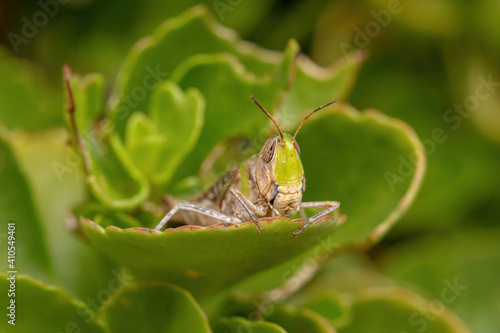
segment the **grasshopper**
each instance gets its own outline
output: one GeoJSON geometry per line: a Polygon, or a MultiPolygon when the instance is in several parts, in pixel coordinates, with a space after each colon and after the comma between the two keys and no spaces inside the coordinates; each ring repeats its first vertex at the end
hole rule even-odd
{"type": "Polygon", "coordinates": [[[207,189],[196,195],[188,201],[184,201],[168,196],[164,200],[169,211],[155,228],[155,230],[162,230],[168,221],[172,219],[183,223],[206,226],[222,222],[224,226],[250,221],[254,222],[261,234],[264,230],[257,219],[261,217],[273,217],[277,216],[288,217],[299,212],[306,220],[296,232],[292,232],[292,236],[296,236],[306,227],[339,207],[341,203],[334,201],[302,202],[302,196],[305,189],[305,180],[303,167],[300,158],[300,149],[297,142],[296,137],[306,120],[314,113],[334,103],[336,99],[310,112],[303,120],[293,136],[282,132],[277,122],[252,96],[252,100],[274,123],[279,133],[268,139],[258,154],[253,156],[228,172],[207,189]],[[304,208],[327,208],[309,218],[305,217],[304,208]]]}

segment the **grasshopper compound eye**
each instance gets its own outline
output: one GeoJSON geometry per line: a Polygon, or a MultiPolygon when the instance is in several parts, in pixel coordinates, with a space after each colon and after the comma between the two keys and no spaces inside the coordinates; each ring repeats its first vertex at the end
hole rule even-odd
{"type": "Polygon", "coordinates": [[[275,154],[277,139],[276,137],[271,137],[273,138],[268,139],[262,149],[262,153],[261,157],[264,162],[269,164],[272,160],[275,154]]]}

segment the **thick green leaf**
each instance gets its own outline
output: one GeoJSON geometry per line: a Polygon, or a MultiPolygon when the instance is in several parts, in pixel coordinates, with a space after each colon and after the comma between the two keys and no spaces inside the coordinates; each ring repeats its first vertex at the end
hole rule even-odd
{"type": "Polygon", "coordinates": [[[83,165],[87,175],[87,180],[94,196],[106,205],[120,209],[133,208],[146,199],[149,193],[149,184],[143,174],[137,169],[124,147],[119,137],[113,133],[114,124],[108,119],[96,124],[96,117],[102,113],[104,84],[102,76],[98,75],[89,75],[82,79],[66,71],[65,77],[71,87],[75,107],[74,120],[68,115],[68,125],[72,132],[74,141],[83,158],[83,165]]]}
{"type": "Polygon", "coordinates": [[[335,333],[336,331],[327,319],[308,309],[297,310],[290,306],[286,305],[282,305],[274,310],[267,318],[267,319],[280,325],[289,333],[300,333],[304,332],[317,333],[335,333]]]}
{"type": "Polygon", "coordinates": [[[270,218],[260,220],[265,232],[261,235],[252,221],[236,226],[225,227],[221,225],[205,228],[194,226],[186,226],[161,232],[143,228],[121,229],[111,226],[103,228],[88,220],[82,220],[82,226],[91,243],[112,258],[128,267],[139,277],[144,279],[163,280],[176,284],[190,291],[196,296],[206,296],[225,289],[247,277],[260,271],[270,268],[291,258],[310,248],[337,228],[331,218],[325,218],[310,226],[297,238],[291,236],[291,232],[297,230],[303,220],[294,221],[282,218],[270,218]]]}
{"type": "Polygon", "coordinates": [[[174,333],[191,332],[211,332],[204,314],[199,306],[190,294],[180,288],[163,283],[149,283],[128,286],[115,295],[101,308],[100,318],[106,323],[110,333],[143,332],[170,332],[174,333]]]}
{"type": "Polygon", "coordinates": [[[107,143],[109,147],[101,147],[93,146],[89,151],[92,157],[90,171],[88,174],[88,182],[96,198],[106,205],[119,209],[130,209],[135,207],[147,199],[149,192],[149,184],[144,176],[137,168],[117,135],[111,134],[107,143]]]}
{"type": "Polygon", "coordinates": [[[165,135],[159,133],[156,124],[145,114],[141,112],[137,112],[132,114],[127,125],[127,129],[125,137],[125,145],[127,150],[136,163],[139,169],[145,173],[148,174],[152,173],[162,147],[165,145],[166,139],[165,135]]]}
{"type": "Polygon", "coordinates": [[[305,126],[296,138],[301,148],[301,158],[304,166],[306,181],[305,201],[337,200],[341,202],[341,213],[347,215],[346,226],[332,236],[331,242],[339,244],[360,244],[366,241],[377,242],[406,210],[413,199],[422,180],[425,168],[425,156],[420,142],[411,128],[405,123],[370,110],[361,113],[343,104],[333,104],[333,112],[324,111],[305,126]],[[412,162],[403,163],[403,159],[412,162]]]}
{"type": "MultiPolygon", "coordinates": [[[[11,305],[12,300],[14,300],[15,314],[15,326],[8,323],[14,317],[4,317],[0,322],[0,330],[5,333],[12,332],[20,333],[43,332],[92,332],[104,333],[105,331],[99,322],[94,321],[95,315],[94,311],[82,303],[73,299],[65,292],[57,288],[45,285],[30,277],[22,275],[16,275],[14,284],[15,296],[10,297],[2,296],[2,303],[3,313],[6,313],[5,309],[11,305]]],[[[13,279],[7,280],[12,276],[8,275],[0,274],[0,287],[6,293],[11,288],[13,279]]],[[[9,315],[13,311],[8,309],[9,315]]]]}
{"type": "Polygon", "coordinates": [[[9,142],[4,139],[7,133],[2,132],[0,138],[0,181],[2,188],[0,195],[0,241],[4,248],[1,255],[0,270],[4,272],[9,271],[22,271],[44,279],[52,272],[51,262],[47,246],[42,236],[45,232],[33,199],[33,192],[27,179],[9,142]],[[7,258],[7,241],[14,241],[16,250],[16,263],[9,270],[7,258]],[[9,240],[7,236],[12,236],[14,240],[9,240]],[[12,228],[7,226],[12,223],[12,228]],[[8,234],[8,230],[13,232],[8,234]]]}
{"type": "Polygon", "coordinates": [[[192,149],[199,136],[203,122],[204,108],[204,100],[197,90],[193,89],[187,90],[185,94],[173,83],[168,80],[157,86],[153,94],[148,117],[143,113],[137,112],[133,114],[129,120],[125,137],[127,150],[138,167],[156,183],[163,183],[168,181],[184,158],[192,149]]]}
{"type": "Polygon", "coordinates": [[[496,297],[500,292],[496,277],[500,275],[500,248],[498,241],[500,234],[499,229],[488,230],[468,231],[463,233],[436,237],[430,237],[396,246],[383,254],[380,261],[384,272],[401,283],[410,284],[430,294],[434,299],[436,304],[443,304],[456,312],[471,328],[475,332],[495,332],[500,330],[500,325],[496,317],[500,310],[500,306],[496,297]]]}
{"type": "Polygon", "coordinates": [[[441,305],[425,299],[410,291],[403,289],[391,287],[393,288],[370,289],[360,292],[356,297],[353,304],[352,313],[353,318],[351,324],[339,329],[339,333],[378,332],[411,332],[416,331],[438,333],[466,333],[470,332],[461,321],[458,317],[441,305]]]}
{"type": "Polygon", "coordinates": [[[214,333],[237,333],[242,332],[265,333],[286,333],[286,331],[281,327],[273,323],[261,321],[250,321],[245,319],[241,317],[234,317],[230,318],[223,318],[218,320],[213,329],[214,333]]]}

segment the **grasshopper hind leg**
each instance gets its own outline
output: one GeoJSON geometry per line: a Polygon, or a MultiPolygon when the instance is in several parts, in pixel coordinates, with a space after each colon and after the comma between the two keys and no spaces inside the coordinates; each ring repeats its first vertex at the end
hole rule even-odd
{"type": "Polygon", "coordinates": [[[322,217],[332,212],[340,207],[340,203],[336,201],[320,201],[316,202],[302,202],[300,205],[300,211],[302,216],[305,208],[317,208],[326,207],[326,209],[318,213],[307,219],[305,223],[302,224],[298,231],[292,232],[292,236],[298,236],[309,224],[313,223],[318,220],[322,217]]]}
{"type": "Polygon", "coordinates": [[[155,228],[155,230],[162,230],[165,226],[168,221],[179,211],[190,211],[210,217],[220,221],[227,227],[229,223],[238,223],[243,222],[235,217],[231,217],[211,209],[186,201],[181,201],[172,208],[163,218],[155,228]]]}

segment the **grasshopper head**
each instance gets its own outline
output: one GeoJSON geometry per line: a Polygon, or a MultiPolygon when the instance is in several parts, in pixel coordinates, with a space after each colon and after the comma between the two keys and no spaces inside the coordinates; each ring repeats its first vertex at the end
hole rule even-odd
{"type": "Polygon", "coordinates": [[[335,100],[330,102],[314,110],[306,116],[293,136],[289,134],[283,134],[278,124],[266,110],[252,97],[253,100],[272,121],[280,133],[268,139],[259,153],[255,173],[256,181],[261,195],[279,211],[281,215],[287,216],[296,212],[300,203],[305,186],[304,170],[300,158],[300,150],[295,138],[305,121],[315,112],[337,101],[335,100]]]}
{"type": "Polygon", "coordinates": [[[300,150],[296,142],[290,134],[277,134],[266,141],[258,156],[257,166],[255,176],[260,193],[265,197],[267,201],[273,203],[279,191],[286,192],[290,191],[299,194],[301,199],[301,193],[305,190],[304,172],[300,157],[300,150]]]}
{"type": "Polygon", "coordinates": [[[279,186],[285,186],[292,183],[301,182],[304,175],[302,164],[300,158],[300,150],[298,144],[291,135],[285,133],[282,137],[280,133],[267,140],[260,152],[259,156],[263,163],[270,165],[273,171],[272,176],[275,184],[279,186]]]}

